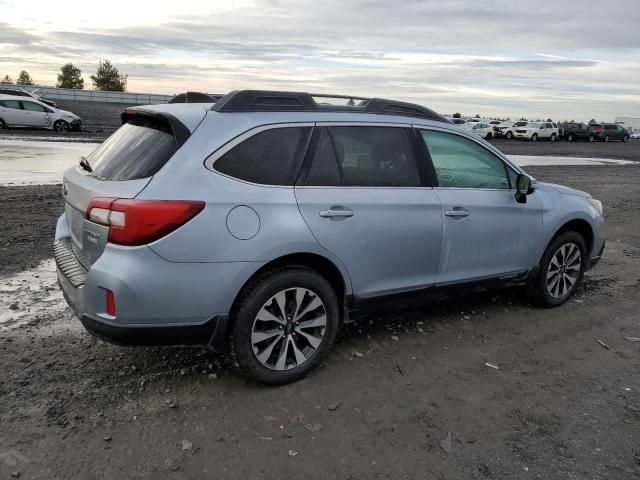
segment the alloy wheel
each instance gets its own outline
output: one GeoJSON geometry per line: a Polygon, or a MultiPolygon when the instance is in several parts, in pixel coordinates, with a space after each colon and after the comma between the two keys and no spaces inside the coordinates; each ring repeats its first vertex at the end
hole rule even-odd
{"type": "Polygon", "coordinates": [[[256,316],[251,330],[251,344],[255,357],[263,366],[273,370],[287,370],[298,367],[312,357],[322,342],[327,324],[327,311],[321,298],[314,292],[301,286],[280,291],[274,295],[265,303],[256,316]]]}
{"type": "Polygon", "coordinates": [[[57,121],[54,125],[54,130],[58,132],[65,132],[69,130],[69,125],[67,122],[60,120],[61,121],[57,121]]]}
{"type": "Polygon", "coordinates": [[[574,287],[580,274],[582,261],[581,251],[577,244],[571,242],[561,245],[551,258],[547,272],[546,280],[547,292],[554,298],[562,298],[568,295],[574,287]]]}

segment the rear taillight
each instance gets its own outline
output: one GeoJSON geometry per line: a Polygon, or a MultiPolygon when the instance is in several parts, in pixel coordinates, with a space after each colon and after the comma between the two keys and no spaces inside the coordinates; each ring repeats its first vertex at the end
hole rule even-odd
{"type": "Polygon", "coordinates": [[[201,201],[181,201],[147,200],[104,198],[93,198],[86,211],[86,218],[91,221],[109,227],[108,241],[115,244],[132,246],[150,243],[170,233],[186,223],[204,209],[205,203],[201,201]]]}

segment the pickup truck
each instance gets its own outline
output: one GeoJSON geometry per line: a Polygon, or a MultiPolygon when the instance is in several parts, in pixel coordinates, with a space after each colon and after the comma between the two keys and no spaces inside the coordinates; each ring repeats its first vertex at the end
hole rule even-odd
{"type": "Polygon", "coordinates": [[[595,138],[594,133],[592,127],[584,123],[576,123],[571,122],[563,124],[564,133],[564,137],[568,142],[579,140],[586,140],[590,142],[593,142],[595,138]]]}

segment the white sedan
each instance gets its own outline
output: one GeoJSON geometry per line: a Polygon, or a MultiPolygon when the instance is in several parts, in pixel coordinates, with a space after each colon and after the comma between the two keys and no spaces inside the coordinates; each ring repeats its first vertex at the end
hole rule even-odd
{"type": "Polygon", "coordinates": [[[488,140],[490,140],[493,136],[493,125],[490,124],[484,121],[479,121],[476,123],[466,123],[460,126],[462,128],[480,136],[488,140]]]}
{"type": "Polygon", "coordinates": [[[77,115],[46,104],[38,100],[21,96],[5,95],[0,95],[0,128],[17,127],[46,128],[50,128],[56,131],[78,130],[82,130],[82,120],[77,115]]]}

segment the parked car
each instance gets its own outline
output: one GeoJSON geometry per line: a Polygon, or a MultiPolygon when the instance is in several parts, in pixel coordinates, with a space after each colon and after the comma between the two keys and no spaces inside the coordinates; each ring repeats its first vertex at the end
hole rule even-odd
{"type": "Polygon", "coordinates": [[[28,99],[20,96],[0,95],[0,128],[17,127],[46,128],[50,128],[56,131],[62,131],[73,130],[78,131],[82,129],[82,122],[81,118],[70,112],[58,109],[34,99],[28,99]]]}
{"type": "Polygon", "coordinates": [[[519,121],[515,122],[507,121],[501,124],[494,126],[494,136],[499,137],[503,137],[507,139],[512,139],[514,135],[514,130],[519,127],[525,127],[528,122],[526,121],[519,121]]]}
{"type": "Polygon", "coordinates": [[[640,139],[640,131],[636,131],[632,133],[631,132],[630,138],[633,139],[640,139]]]}
{"type": "Polygon", "coordinates": [[[564,134],[564,138],[569,142],[577,140],[586,140],[590,142],[594,141],[595,137],[592,126],[582,123],[568,122],[563,124],[564,134]]]}
{"type": "Polygon", "coordinates": [[[596,141],[597,140],[605,142],[608,142],[612,140],[617,140],[625,142],[629,140],[630,137],[628,132],[622,125],[616,124],[591,124],[596,141]]]}
{"type": "Polygon", "coordinates": [[[49,100],[44,98],[44,94],[39,95],[37,94],[38,90],[37,89],[31,92],[19,87],[0,86],[0,95],[10,95],[28,97],[32,98],[53,107],[57,107],[56,102],[49,100]]]}
{"type": "Polygon", "coordinates": [[[123,125],[97,149],[63,174],[64,212],[57,222],[54,250],[59,282],[67,301],[87,330],[100,338],[125,345],[196,344],[230,352],[242,372],[263,383],[278,384],[294,381],[313,369],[327,355],[340,326],[370,312],[378,314],[420,304],[456,286],[529,285],[538,304],[551,308],[566,302],[580,284],[585,271],[598,262],[605,246],[602,204],[580,190],[536,181],[495,147],[422,106],[373,98],[356,107],[321,105],[309,94],[236,90],[214,104],[170,104],[128,108],[122,115],[123,125]]]}
{"type": "Polygon", "coordinates": [[[484,121],[480,121],[476,123],[466,123],[461,127],[465,130],[469,131],[486,139],[489,140],[493,137],[493,126],[488,123],[482,122],[484,121]]]}
{"type": "Polygon", "coordinates": [[[532,122],[523,127],[519,127],[514,130],[514,138],[519,139],[524,139],[532,141],[536,141],[542,139],[548,139],[551,141],[556,141],[559,136],[559,129],[551,123],[547,122],[532,122]]]}

